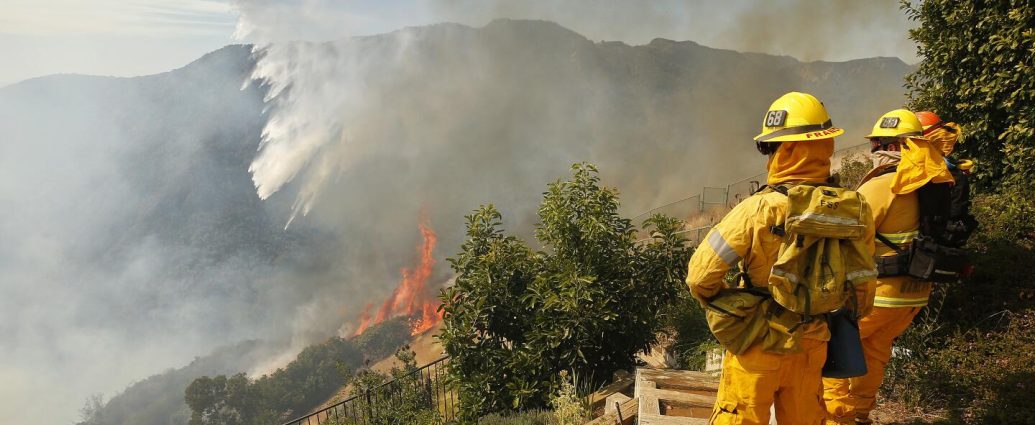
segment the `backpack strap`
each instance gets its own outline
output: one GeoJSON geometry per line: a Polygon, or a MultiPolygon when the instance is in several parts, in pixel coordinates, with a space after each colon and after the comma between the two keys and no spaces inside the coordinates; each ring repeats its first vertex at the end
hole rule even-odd
{"type": "Polygon", "coordinates": [[[874,178],[882,175],[887,174],[893,173],[897,171],[897,163],[893,164],[888,164],[881,166],[875,168],[869,171],[860,181],[855,188],[856,190],[868,181],[874,178]]]}
{"type": "MultiPolygon", "coordinates": [[[[784,185],[769,185],[767,184],[762,186],[752,194],[752,195],[768,191],[779,193],[785,196],[788,196],[788,187],[784,185]]],[[[783,223],[775,225],[769,226],[770,232],[778,236],[783,237],[787,235],[783,223]]]]}

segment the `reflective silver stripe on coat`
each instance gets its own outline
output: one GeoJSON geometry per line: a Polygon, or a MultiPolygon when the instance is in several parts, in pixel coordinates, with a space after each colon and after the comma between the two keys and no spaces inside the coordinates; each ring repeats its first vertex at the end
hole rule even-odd
{"type": "Polygon", "coordinates": [[[800,282],[800,278],[794,274],[774,267],[771,271],[771,274],[774,275],[786,278],[789,282],[796,284],[800,282]]]}
{"type": "Polygon", "coordinates": [[[870,270],[864,269],[862,270],[857,270],[846,274],[846,279],[850,280],[854,280],[858,278],[877,278],[877,270],[870,270]]]}
{"type": "Polygon", "coordinates": [[[857,225],[861,223],[856,219],[808,212],[799,215],[788,217],[787,222],[798,220],[799,221],[812,220],[834,224],[845,225],[857,225]]]}
{"type": "Polygon", "coordinates": [[[727,264],[732,266],[737,263],[740,258],[738,254],[734,250],[725,240],[717,229],[713,229],[707,239],[707,242],[720,259],[721,259],[727,264]]]}

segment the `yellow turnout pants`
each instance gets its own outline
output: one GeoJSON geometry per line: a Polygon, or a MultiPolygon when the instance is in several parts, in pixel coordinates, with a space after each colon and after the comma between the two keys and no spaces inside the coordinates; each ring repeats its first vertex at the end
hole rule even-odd
{"type": "Polygon", "coordinates": [[[825,415],[822,402],[821,371],[826,358],[827,342],[803,338],[801,344],[804,349],[801,353],[784,355],[763,352],[759,343],[738,356],[727,351],[723,360],[722,375],[716,401],[710,424],[764,425],[770,422],[770,407],[775,403],[776,419],[780,425],[813,425],[821,423],[825,415]]]}
{"type": "Polygon", "coordinates": [[[863,423],[869,422],[869,413],[874,407],[878,390],[883,380],[885,367],[890,359],[894,340],[904,333],[922,307],[874,307],[872,313],[859,320],[860,335],[868,373],[861,377],[846,379],[823,378],[824,398],[830,422],[838,424],[855,424],[856,420],[863,423]]]}

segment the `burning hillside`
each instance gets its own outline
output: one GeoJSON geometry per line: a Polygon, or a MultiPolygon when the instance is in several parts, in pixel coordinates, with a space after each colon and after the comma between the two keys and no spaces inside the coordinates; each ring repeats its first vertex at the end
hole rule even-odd
{"type": "Polygon", "coordinates": [[[419,229],[422,236],[422,244],[418,247],[419,255],[419,262],[415,268],[403,268],[401,272],[402,278],[390,297],[385,300],[374,316],[370,314],[375,303],[368,303],[358,318],[358,325],[352,336],[359,336],[371,325],[381,323],[388,319],[396,317],[409,317],[412,334],[417,335],[427,331],[441,320],[441,312],[437,311],[440,304],[427,284],[431,276],[435,262],[433,254],[437,239],[436,235],[430,225],[429,220],[425,218],[419,224],[419,229]]]}

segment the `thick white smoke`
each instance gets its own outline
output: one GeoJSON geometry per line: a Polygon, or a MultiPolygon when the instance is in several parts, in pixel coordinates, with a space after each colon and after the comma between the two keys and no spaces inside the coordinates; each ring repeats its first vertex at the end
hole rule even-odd
{"type": "Polygon", "coordinates": [[[309,212],[318,194],[345,169],[354,163],[389,147],[400,148],[390,140],[376,140],[375,135],[364,132],[377,115],[389,113],[393,99],[378,95],[377,90],[392,83],[378,78],[379,72],[405,67],[408,57],[414,53],[408,50],[410,38],[405,31],[365,51],[360,43],[277,43],[260,48],[253,78],[267,84],[269,89],[266,99],[274,113],[262,132],[261,150],[249,169],[252,173],[259,197],[266,199],[300,174],[304,177],[293,214],[309,212]]]}

